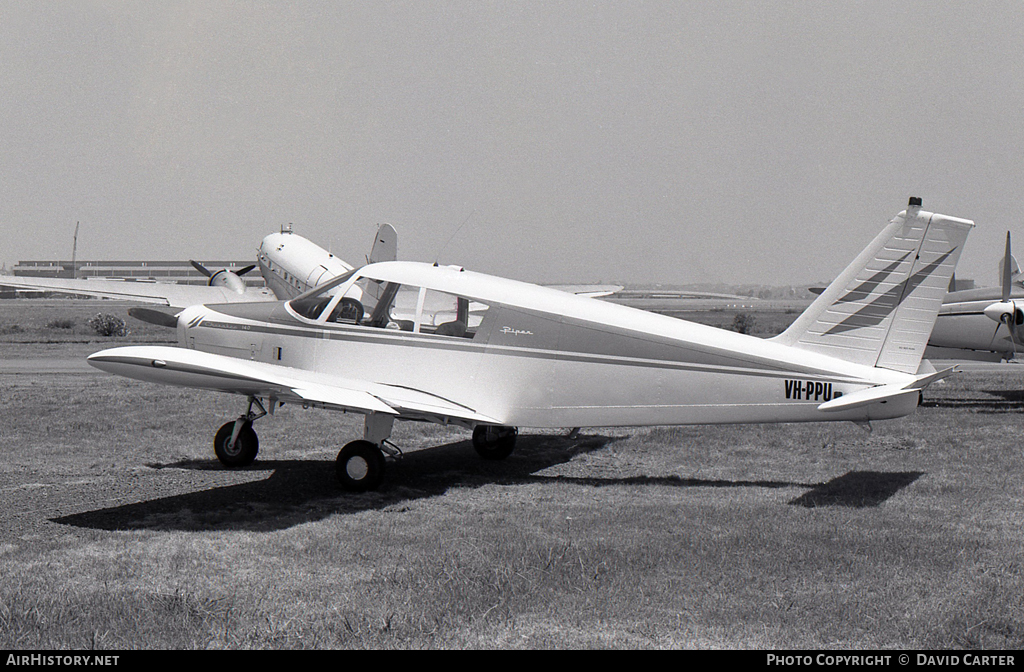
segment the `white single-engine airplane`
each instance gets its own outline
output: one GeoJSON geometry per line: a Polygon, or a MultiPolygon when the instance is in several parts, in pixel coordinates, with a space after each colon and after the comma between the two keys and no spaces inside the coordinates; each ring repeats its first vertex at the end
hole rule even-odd
{"type": "Polygon", "coordinates": [[[225,466],[244,466],[255,460],[259,444],[251,423],[284,402],[365,414],[363,438],[345,445],[338,454],[336,472],[343,486],[354,491],[377,488],[383,476],[387,458],[401,453],[388,441],[395,419],[460,425],[473,430],[473,445],[484,458],[501,459],[512,452],[519,426],[543,428],[849,420],[859,422],[903,416],[915,410],[923,388],[954,370],[935,371],[921,356],[972,222],[921,210],[919,198],[909,204],[787,330],[775,338],[762,339],[460,268],[413,262],[375,263],[349,272],[286,302],[192,306],[176,316],[180,347],[135,346],[106,349],[88,357],[89,364],[108,372],[151,382],[227,392],[248,397],[248,411],[216,432],[214,451],[225,466]]]}

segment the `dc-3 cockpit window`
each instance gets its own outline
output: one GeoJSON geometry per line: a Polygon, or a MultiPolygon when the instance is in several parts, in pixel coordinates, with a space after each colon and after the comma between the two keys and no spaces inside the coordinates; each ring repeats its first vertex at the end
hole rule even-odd
{"type": "Polygon", "coordinates": [[[419,333],[470,338],[475,336],[487,310],[487,305],[467,298],[421,287],[357,277],[356,271],[351,271],[322,286],[293,299],[288,305],[300,316],[318,322],[350,324],[419,333]]]}

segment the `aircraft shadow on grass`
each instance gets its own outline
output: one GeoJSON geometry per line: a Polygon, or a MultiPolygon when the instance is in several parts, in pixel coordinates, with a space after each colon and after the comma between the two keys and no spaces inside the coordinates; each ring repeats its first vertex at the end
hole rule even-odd
{"type": "MultiPolygon", "coordinates": [[[[389,464],[389,484],[374,492],[355,494],[342,491],[334,477],[334,461],[317,460],[260,460],[244,470],[251,472],[271,472],[269,478],[52,518],[52,522],[79,527],[108,530],[167,529],[190,531],[229,529],[259,531],[282,529],[336,515],[391,508],[417,500],[438,496],[455,487],[480,487],[488,484],[569,483],[597,487],[621,485],[645,485],[691,488],[807,488],[809,492],[788,503],[806,507],[831,506],[865,507],[878,506],[902,488],[916,480],[921,473],[851,472],[825,483],[811,484],[780,481],[694,479],[674,476],[575,477],[537,473],[568,461],[577,455],[598,450],[620,438],[585,434],[574,439],[548,435],[520,435],[514,455],[498,463],[479,459],[467,440],[407,453],[399,462],[389,464]]],[[[149,466],[200,471],[222,469],[218,462],[211,460],[149,466]]]]}
{"type": "Polygon", "coordinates": [[[980,394],[989,395],[988,397],[950,398],[927,399],[921,404],[921,408],[943,408],[970,411],[978,413],[1005,413],[1024,412],[1024,390],[1004,389],[997,390],[979,390],[980,394]]]}

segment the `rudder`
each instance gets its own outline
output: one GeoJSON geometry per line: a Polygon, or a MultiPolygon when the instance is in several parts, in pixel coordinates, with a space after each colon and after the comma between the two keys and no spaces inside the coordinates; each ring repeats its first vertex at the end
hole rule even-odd
{"type": "Polygon", "coordinates": [[[773,339],[784,344],[832,356],[856,363],[915,374],[969,231],[975,224],[971,221],[923,211],[920,199],[911,198],[910,203],[828,287],[786,331],[773,339]]]}

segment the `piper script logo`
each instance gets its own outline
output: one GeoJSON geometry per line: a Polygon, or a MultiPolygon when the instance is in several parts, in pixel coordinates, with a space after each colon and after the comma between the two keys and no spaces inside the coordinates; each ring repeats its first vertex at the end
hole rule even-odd
{"type": "Polygon", "coordinates": [[[526,335],[530,336],[534,335],[532,331],[526,330],[521,330],[513,328],[507,326],[503,326],[500,331],[502,334],[506,334],[516,336],[526,335]]]}

